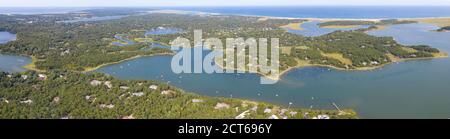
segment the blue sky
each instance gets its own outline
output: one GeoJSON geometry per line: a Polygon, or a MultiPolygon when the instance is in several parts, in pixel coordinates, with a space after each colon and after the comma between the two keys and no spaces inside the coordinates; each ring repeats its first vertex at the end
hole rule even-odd
{"type": "Polygon", "coordinates": [[[439,5],[450,5],[450,0],[0,0],[0,7],[69,7],[95,7],[118,6],[124,7],[125,6],[137,6],[141,7],[162,6],[275,6],[314,5],[439,5]]]}

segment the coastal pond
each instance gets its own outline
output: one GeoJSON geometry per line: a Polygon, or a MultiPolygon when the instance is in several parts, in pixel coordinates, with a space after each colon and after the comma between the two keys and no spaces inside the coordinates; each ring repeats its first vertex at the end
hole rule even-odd
{"type": "MultiPolygon", "coordinates": [[[[450,104],[449,81],[450,83],[450,58],[408,61],[391,64],[379,69],[367,71],[343,71],[320,67],[310,67],[294,69],[284,75],[278,83],[271,85],[259,85],[259,75],[249,73],[241,74],[208,74],[204,73],[190,74],[174,74],[170,68],[171,56],[156,56],[154,57],[144,57],[101,68],[96,71],[106,73],[121,79],[132,79],[156,80],[168,83],[189,91],[209,96],[230,97],[270,102],[285,105],[291,102],[297,107],[319,109],[334,109],[331,103],[335,103],[342,108],[350,108],[356,110],[362,118],[446,118],[450,117],[450,112],[447,108],[450,104]]],[[[430,32],[436,27],[426,24],[404,24],[402,25],[394,25],[383,30],[369,32],[369,34],[379,36],[391,36],[403,44],[427,44],[445,51],[450,52],[450,33],[430,32]]]]}
{"type": "Polygon", "coordinates": [[[16,35],[6,31],[0,31],[0,44],[4,44],[10,41],[12,41],[16,39],[16,35]]]}
{"type": "MultiPolygon", "coordinates": [[[[8,55],[0,54],[0,71],[11,72],[22,72],[27,70],[23,68],[22,67],[24,66],[30,63],[31,63],[31,58],[22,56],[8,55]]],[[[12,41],[16,39],[16,35],[8,32],[3,32],[0,32],[0,44],[4,44],[10,41],[12,41]]]]}
{"type": "Polygon", "coordinates": [[[32,61],[30,57],[21,56],[13,55],[8,55],[0,54],[0,71],[9,72],[21,72],[26,71],[26,69],[22,67],[28,64],[32,61]]]}

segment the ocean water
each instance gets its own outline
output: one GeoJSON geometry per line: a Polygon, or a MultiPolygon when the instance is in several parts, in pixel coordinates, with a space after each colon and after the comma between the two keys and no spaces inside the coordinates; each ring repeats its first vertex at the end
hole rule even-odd
{"type": "MultiPolygon", "coordinates": [[[[138,7],[141,8],[147,8],[150,10],[160,9],[158,10],[178,10],[193,11],[215,13],[226,14],[249,15],[284,17],[305,18],[354,18],[358,19],[373,18],[408,18],[431,17],[450,17],[450,6],[286,6],[284,7],[138,7]]],[[[56,14],[61,13],[76,12],[91,9],[101,8],[99,7],[74,7],[70,8],[56,7],[42,7],[38,8],[34,7],[33,8],[21,7],[2,7],[0,10],[0,14],[56,14]]],[[[109,9],[106,7],[100,7],[103,9],[109,9]]]]}
{"type": "Polygon", "coordinates": [[[227,14],[250,15],[269,16],[282,17],[305,18],[353,18],[357,19],[378,18],[407,18],[430,17],[450,17],[450,6],[382,6],[293,6],[289,7],[163,7],[158,9],[170,9],[179,10],[194,11],[214,13],[227,14]]]}

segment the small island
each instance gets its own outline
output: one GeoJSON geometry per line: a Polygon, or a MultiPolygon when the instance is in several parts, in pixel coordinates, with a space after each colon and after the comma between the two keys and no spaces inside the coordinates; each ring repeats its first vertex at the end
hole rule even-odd
{"type": "Polygon", "coordinates": [[[444,26],[446,27],[442,27],[436,31],[440,32],[449,32],[450,30],[450,26],[444,26]]]}

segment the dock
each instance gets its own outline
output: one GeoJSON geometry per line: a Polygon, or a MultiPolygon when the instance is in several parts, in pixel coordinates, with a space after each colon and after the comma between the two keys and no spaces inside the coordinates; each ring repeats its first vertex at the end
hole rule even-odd
{"type": "Polygon", "coordinates": [[[341,110],[333,101],[332,104],[340,113],[341,111],[341,110]]]}

